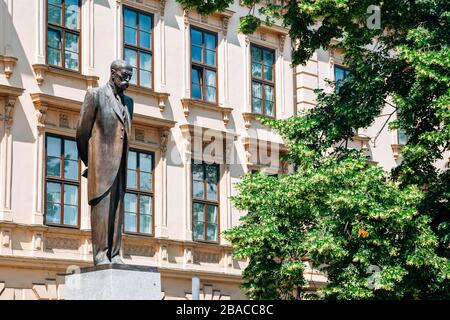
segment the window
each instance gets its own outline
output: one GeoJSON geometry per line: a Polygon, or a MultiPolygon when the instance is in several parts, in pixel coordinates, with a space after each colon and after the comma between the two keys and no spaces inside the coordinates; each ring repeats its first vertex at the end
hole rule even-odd
{"type": "Polygon", "coordinates": [[[409,139],[409,135],[407,134],[406,130],[400,129],[397,130],[398,140],[398,144],[401,145],[405,145],[407,144],[409,139]]]}
{"type": "Polygon", "coordinates": [[[79,72],[80,68],[80,0],[48,0],[47,5],[47,63],[56,66],[79,72]]]}
{"type": "Polygon", "coordinates": [[[264,48],[251,44],[251,75],[252,87],[251,91],[252,101],[252,112],[272,117],[275,117],[275,97],[274,93],[275,81],[274,72],[275,54],[274,50],[264,48]]]}
{"type": "Polygon", "coordinates": [[[198,164],[193,162],[192,168],[193,202],[193,220],[194,240],[218,242],[219,188],[218,184],[219,180],[219,165],[215,164],[208,164],[204,163],[198,164]]]}
{"type": "Polygon", "coordinates": [[[217,103],[217,38],[216,34],[191,27],[191,97],[197,99],[203,100],[208,102],[217,103]]]}
{"type": "Polygon", "coordinates": [[[80,165],[78,157],[77,145],[74,139],[60,137],[51,135],[46,135],[46,164],[45,223],[48,224],[77,227],[79,223],[79,187],[80,183],[79,172],[80,165]]]}
{"type": "Polygon", "coordinates": [[[335,77],[336,87],[336,91],[338,91],[341,85],[342,80],[344,80],[350,73],[351,72],[347,69],[337,65],[335,65],[335,77]]]}
{"type": "Polygon", "coordinates": [[[152,235],[153,231],[153,181],[154,159],[154,154],[145,152],[130,150],[128,154],[127,177],[127,186],[124,201],[124,232],[152,235]]]}
{"type": "Polygon", "coordinates": [[[130,83],[139,86],[149,88],[153,88],[153,62],[152,58],[153,46],[152,38],[153,20],[153,16],[130,8],[124,7],[123,14],[123,36],[124,42],[123,46],[124,50],[124,59],[133,66],[133,76],[130,83]]]}

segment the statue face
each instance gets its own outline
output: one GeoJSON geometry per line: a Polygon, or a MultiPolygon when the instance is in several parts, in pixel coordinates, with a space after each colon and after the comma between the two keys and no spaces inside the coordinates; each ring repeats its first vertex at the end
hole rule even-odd
{"type": "Polygon", "coordinates": [[[112,79],[114,84],[119,91],[123,91],[127,89],[129,86],[129,81],[131,80],[132,74],[132,69],[126,68],[127,67],[123,67],[117,70],[112,70],[112,79]]]}

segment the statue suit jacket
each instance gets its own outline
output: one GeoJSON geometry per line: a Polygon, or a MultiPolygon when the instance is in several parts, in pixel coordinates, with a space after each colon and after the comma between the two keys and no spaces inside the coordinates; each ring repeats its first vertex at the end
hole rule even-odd
{"type": "MultiPolygon", "coordinates": [[[[108,82],[106,85],[88,90],[85,97],[77,126],[76,139],[79,155],[84,164],[88,166],[89,171],[88,178],[88,198],[89,204],[103,195],[108,191],[119,173],[120,165],[123,157],[127,160],[128,140],[131,130],[131,123],[133,112],[133,100],[129,97],[124,95],[124,101],[127,108],[123,107],[119,101],[115,96],[111,86],[108,82]],[[127,116],[124,117],[124,108],[127,116]]],[[[88,172],[83,172],[84,177],[88,172]]],[[[125,175],[125,171],[121,173],[125,175]]]]}

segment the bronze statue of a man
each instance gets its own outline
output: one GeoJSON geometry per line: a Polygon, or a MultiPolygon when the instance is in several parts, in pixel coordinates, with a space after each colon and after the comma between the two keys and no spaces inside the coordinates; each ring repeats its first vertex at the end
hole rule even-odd
{"type": "Polygon", "coordinates": [[[77,127],[76,139],[79,154],[82,161],[88,168],[83,174],[88,180],[88,201],[91,208],[91,224],[94,264],[124,263],[120,257],[120,253],[123,217],[123,201],[125,192],[128,148],[128,141],[131,130],[131,123],[133,112],[133,100],[129,97],[124,95],[124,91],[128,88],[133,70],[131,65],[121,60],[116,60],[111,65],[111,73],[110,80],[106,85],[88,90],[83,103],[77,127]]]}

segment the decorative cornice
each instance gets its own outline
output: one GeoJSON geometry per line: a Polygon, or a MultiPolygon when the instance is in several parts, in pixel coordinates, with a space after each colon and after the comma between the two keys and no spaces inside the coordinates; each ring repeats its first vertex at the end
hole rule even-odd
{"type": "Polygon", "coordinates": [[[0,55],[0,63],[1,61],[4,65],[4,72],[6,76],[7,79],[9,79],[13,73],[14,66],[15,66],[18,60],[17,58],[8,56],[4,56],[0,55]]]}
{"type": "Polygon", "coordinates": [[[167,98],[171,95],[168,93],[155,91],[152,89],[130,85],[128,89],[127,88],[127,92],[131,92],[138,95],[143,95],[148,96],[154,98],[158,100],[158,106],[160,110],[161,113],[165,110],[167,98]]]}
{"type": "Polygon", "coordinates": [[[97,86],[98,81],[100,77],[89,75],[84,75],[80,73],[48,65],[44,64],[36,64],[32,65],[38,85],[42,85],[45,79],[47,73],[57,76],[66,77],[74,79],[83,80],[86,84],[87,88],[91,88],[97,86]]]}
{"type": "MultiPolygon", "coordinates": [[[[247,130],[251,127],[252,122],[259,122],[258,118],[259,116],[263,117],[267,117],[261,114],[250,112],[244,112],[242,114],[244,121],[244,125],[247,130]]],[[[273,117],[268,117],[270,118],[275,118],[273,117]]]]}
{"type": "Polygon", "coordinates": [[[49,107],[54,108],[65,110],[70,110],[78,112],[81,108],[82,102],[65,98],[39,93],[31,94],[32,101],[34,105],[37,112],[36,116],[38,121],[37,126],[39,131],[43,131],[45,128],[46,124],[45,124],[47,113],[49,107]]]}
{"type": "Polygon", "coordinates": [[[214,103],[211,103],[195,99],[186,98],[182,98],[181,101],[185,117],[189,117],[188,116],[192,108],[196,108],[203,109],[210,111],[217,112],[222,114],[222,119],[225,125],[227,125],[228,124],[230,115],[233,109],[229,107],[223,107],[218,104],[214,103]]]}
{"type": "Polygon", "coordinates": [[[133,124],[144,125],[142,126],[147,126],[159,129],[168,130],[173,127],[175,126],[176,122],[174,121],[150,116],[136,113],[134,113],[133,116],[133,124]]]}

